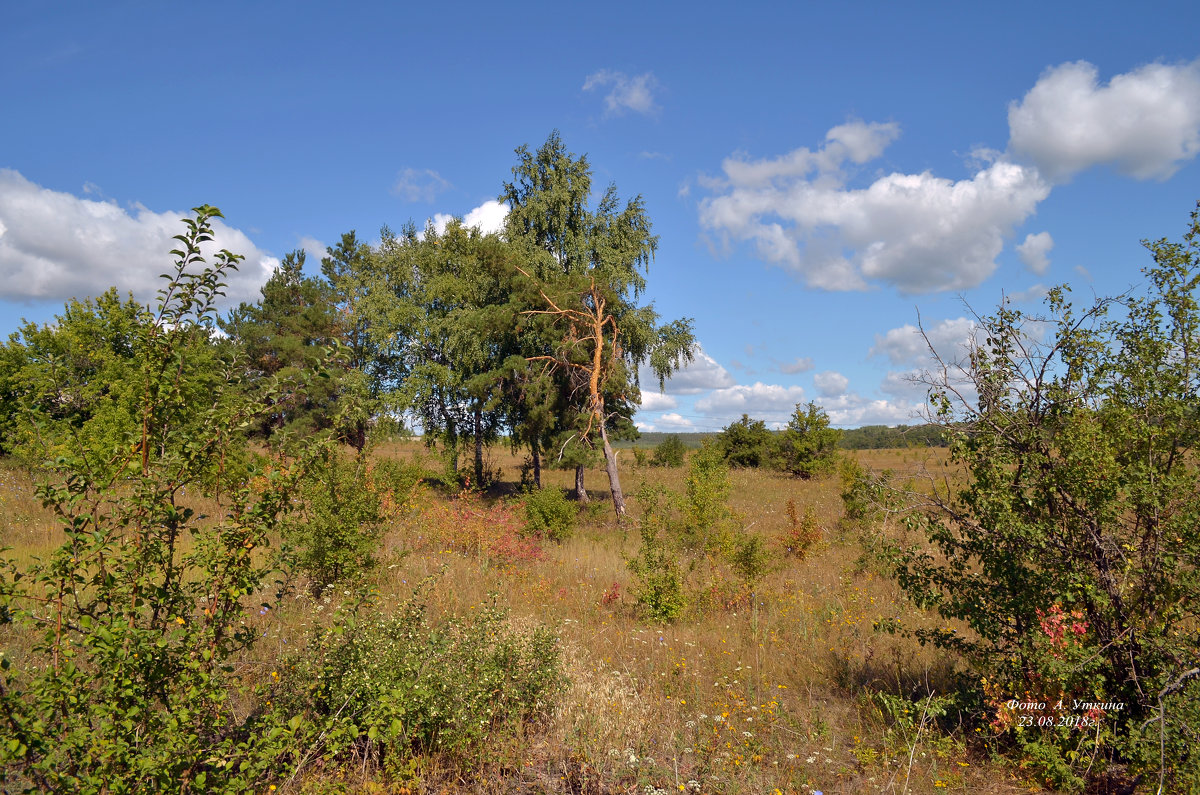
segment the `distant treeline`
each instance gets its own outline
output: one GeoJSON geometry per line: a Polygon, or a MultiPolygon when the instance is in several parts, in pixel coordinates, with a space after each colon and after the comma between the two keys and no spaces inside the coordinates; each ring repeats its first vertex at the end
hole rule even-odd
{"type": "Polygon", "coordinates": [[[844,449],[883,449],[917,447],[944,447],[948,445],[945,428],[934,425],[925,424],[912,426],[899,425],[895,426],[873,425],[843,431],[838,446],[844,449]]]}
{"type": "MultiPolygon", "coordinates": [[[[837,446],[843,449],[886,449],[916,447],[944,447],[948,444],[944,429],[934,425],[894,426],[870,425],[852,429],[843,429],[837,446]]],[[[705,440],[717,438],[720,434],[715,432],[670,433],[664,432],[641,432],[637,440],[621,442],[617,446],[630,447],[634,446],[653,448],[672,435],[678,437],[688,449],[699,449],[705,440]]]]}

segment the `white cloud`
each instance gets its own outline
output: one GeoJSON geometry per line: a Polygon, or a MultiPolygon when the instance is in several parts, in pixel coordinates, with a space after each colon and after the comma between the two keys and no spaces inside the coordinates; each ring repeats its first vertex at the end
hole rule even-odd
{"type": "Polygon", "coordinates": [[[885,393],[912,402],[923,401],[928,393],[928,385],[920,381],[925,371],[916,369],[901,371],[888,371],[880,385],[880,390],[885,393]]]}
{"type": "MultiPolygon", "coordinates": [[[[509,210],[508,205],[495,200],[488,200],[481,205],[472,209],[461,219],[464,226],[477,228],[482,234],[500,233],[504,228],[505,220],[509,210]]],[[[444,213],[439,213],[434,215],[430,221],[439,235],[444,232],[447,226],[456,216],[444,213]]]]}
{"type": "MultiPolygon", "coordinates": [[[[724,367],[703,351],[702,347],[698,343],[694,349],[694,360],[672,375],[666,382],[664,391],[671,395],[689,395],[698,394],[709,390],[732,386],[736,381],[724,367]]],[[[643,367],[639,373],[639,379],[642,384],[657,388],[657,378],[648,367],[643,367]]]]}
{"type": "Polygon", "coordinates": [[[494,200],[488,200],[481,205],[471,210],[464,218],[464,224],[469,227],[477,227],[482,234],[498,233],[504,229],[505,222],[509,209],[507,204],[494,200]]]}
{"type": "Polygon", "coordinates": [[[392,188],[393,193],[410,202],[432,202],[439,194],[452,187],[450,182],[441,177],[439,173],[430,169],[420,169],[406,168],[400,172],[392,188]]]}
{"type": "Polygon", "coordinates": [[[587,76],[582,90],[589,91],[610,86],[612,90],[605,96],[606,115],[621,115],[627,110],[643,114],[649,114],[656,110],[653,94],[658,87],[658,82],[650,72],[631,77],[622,72],[604,69],[587,76]]]}
{"type": "Polygon", "coordinates": [[[696,429],[693,422],[677,413],[666,413],[657,418],[653,426],[648,427],[649,430],[655,430],[660,432],[679,431],[690,431],[696,429]]]}
{"type": "Polygon", "coordinates": [[[1184,163],[1200,153],[1200,61],[1180,65],[1150,64],[1112,78],[1107,85],[1099,86],[1097,68],[1084,60],[1049,68],[1021,101],[1009,105],[1010,151],[1029,158],[1050,179],[1063,180],[1091,166],[1106,164],[1137,179],[1167,179],[1184,163]]]}
{"type": "Polygon", "coordinates": [[[855,393],[849,393],[838,397],[821,401],[820,405],[826,411],[834,427],[860,427],[864,425],[884,425],[911,424],[918,420],[924,402],[915,402],[905,399],[890,400],[886,399],[867,399],[855,393]]]}
{"type": "MultiPolygon", "coordinates": [[[[193,214],[179,211],[156,213],[139,204],[125,210],[114,202],[87,199],[41,187],[12,170],[0,169],[0,296],[6,299],[44,299],[59,300],[96,296],[115,285],[122,293],[132,292],[140,302],[153,302],[174,257],[168,252],[179,244],[171,238],[186,231],[180,219],[193,214]]],[[[222,249],[246,256],[238,271],[229,274],[224,305],[257,299],[261,286],[277,266],[279,260],[258,249],[244,233],[218,219],[213,222],[214,242],[202,248],[207,257],[222,249]]]]}
{"type": "Polygon", "coordinates": [[[805,402],[805,390],[799,386],[784,386],[757,382],[752,385],[735,385],[715,390],[695,402],[696,411],[723,423],[735,420],[743,414],[772,423],[785,423],[793,412],[796,404],[805,402]]]}
{"type": "Polygon", "coordinates": [[[327,245],[323,242],[311,236],[304,236],[299,239],[299,244],[306,254],[306,261],[310,264],[319,264],[322,258],[327,257],[327,245]]]}
{"type": "Polygon", "coordinates": [[[815,366],[812,357],[798,357],[791,362],[780,365],[779,370],[785,374],[797,374],[809,371],[815,366]]]}
{"type": "Polygon", "coordinates": [[[842,374],[835,371],[825,371],[823,372],[814,374],[813,378],[814,384],[822,397],[831,397],[843,394],[846,390],[850,380],[842,374]]]}
{"type": "Polygon", "coordinates": [[[660,411],[678,408],[678,402],[675,397],[659,392],[655,389],[648,388],[642,390],[640,410],[649,412],[656,411],[660,411]]]}
{"type": "Polygon", "coordinates": [[[1016,250],[1021,260],[1030,270],[1039,275],[1045,274],[1050,264],[1048,254],[1055,244],[1049,232],[1042,232],[1027,235],[1023,243],[1017,246],[1016,250]]]}
{"type": "Polygon", "coordinates": [[[888,330],[885,334],[875,336],[875,343],[869,355],[885,355],[891,363],[901,365],[923,365],[930,361],[930,344],[945,360],[956,360],[968,348],[974,336],[976,325],[973,320],[963,317],[944,320],[932,327],[926,327],[924,337],[918,327],[910,324],[888,330]]]}
{"type": "Polygon", "coordinates": [[[1014,228],[1028,218],[1051,189],[1033,168],[1001,160],[992,162],[968,179],[954,181],[929,174],[888,174],[862,189],[847,188],[843,167],[848,163],[861,164],[878,157],[899,132],[897,125],[851,122],[829,130],[824,146],[814,152],[802,147],[780,158],[752,161],[738,155],[723,161],[724,178],[705,180],[703,184],[715,193],[700,202],[700,223],[724,240],[751,241],[764,259],[795,271],[811,286],[833,290],[866,290],[873,281],[891,284],[906,293],[966,289],[978,285],[996,269],[995,259],[1014,228]]]}

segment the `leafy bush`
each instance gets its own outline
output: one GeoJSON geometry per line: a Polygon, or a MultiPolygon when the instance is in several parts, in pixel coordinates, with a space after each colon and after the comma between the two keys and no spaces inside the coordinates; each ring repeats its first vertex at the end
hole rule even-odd
{"type": "Polygon", "coordinates": [[[775,466],[778,449],[777,436],[768,429],[765,422],[752,419],[744,413],[740,420],[727,426],[717,435],[715,443],[722,452],[726,461],[732,466],[754,468],[775,466]]]}
{"type": "Polygon", "coordinates": [[[665,622],[677,620],[683,615],[687,602],[679,560],[671,535],[669,510],[663,503],[667,496],[664,490],[645,487],[638,492],[638,500],[643,512],[639,522],[641,545],[638,553],[627,565],[638,582],[632,593],[637,603],[642,606],[651,620],[665,622]]]}
{"type": "Polygon", "coordinates": [[[672,433],[656,446],[651,461],[651,466],[676,468],[683,465],[686,453],[686,448],[680,437],[672,433]]]}
{"type": "Polygon", "coordinates": [[[470,619],[450,618],[434,626],[427,620],[421,589],[392,615],[343,613],[333,627],[316,635],[305,650],[288,660],[276,699],[280,713],[303,715],[307,721],[323,728],[325,758],[346,756],[388,764],[418,752],[466,753],[476,746],[513,730],[520,723],[546,714],[556,693],[564,684],[557,638],[546,628],[518,629],[508,622],[505,612],[493,603],[474,613],[470,619]]]}
{"type": "Polygon", "coordinates": [[[707,442],[691,459],[683,494],[673,494],[662,488],[643,487],[637,496],[643,512],[639,520],[641,543],[638,554],[627,563],[637,582],[633,591],[636,601],[652,620],[671,621],[681,618],[690,606],[702,611],[709,604],[727,605],[744,599],[752,587],[771,567],[771,553],[757,536],[752,536],[743,529],[728,504],[729,474],[720,449],[707,442]],[[723,592],[730,574],[741,580],[739,593],[732,596],[723,592]],[[689,584],[698,572],[707,572],[708,582],[689,584]]]}
{"type": "Polygon", "coordinates": [[[1200,391],[1200,210],[1196,211],[1184,243],[1148,242],[1156,264],[1147,270],[1148,295],[1099,300],[1077,313],[1064,287],[1048,293],[1048,317],[1030,318],[1006,305],[983,321],[966,373],[968,385],[932,380],[939,417],[952,439],[952,458],[965,474],[964,486],[932,495],[935,511],[914,515],[912,523],[929,542],[902,550],[896,571],[901,585],[920,603],[971,627],[970,636],[941,629],[920,636],[966,655],[980,677],[995,714],[994,728],[1028,753],[1032,762],[1061,786],[1080,788],[1085,777],[1101,775],[1107,763],[1128,764],[1132,773],[1158,778],[1170,792],[1196,788],[1194,708],[1186,699],[1200,673],[1200,638],[1195,631],[1195,607],[1200,595],[1200,464],[1195,453],[1200,430],[1197,396],[1200,391]],[[1002,708],[1012,699],[1046,705],[1014,715],[1002,708]],[[1050,720],[1055,728],[1030,730],[1019,725],[1021,717],[1050,720]],[[1089,724],[1060,726],[1060,718],[1089,724]]]}
{"type": "Polygon", "coordinates": [[[524,508],[526,520],[526,532],[536,537],[545,538],[561,543],[570,537],[574,529],[578,515],[578,505],[567,498],[560,488],[544,488],[531,491],[524,499],[524,508]]]}
{"type": "Polygon", "coordinates": [[[0,718],[8,741],[0,744],[0,783],[5,791],[83,792],[196,790],[242,792],[259,788],[283,756],[293,727],[271,727],[234,708],[241,688],[230,675],[230,658],[253,643],[258,635],[244,619],[276,565],[267,549],[307,462],[302,460],[266,479],[257,494],[242,486],[225,495],[225,515],[203,522],[181,499],[186,490],[202,491],[204,483],[243,442],[238,432],[266,410],[266,403],[247,399],[236,386],[230,361],[217,358],[211,339],[213,305],[238,257],[222,251],[212,266],[194,273],[218,210],[200,206],[180,240],[174,274],[161,292],[157,313],[130,313],[121,400],[95,407],[96,432],[77,433],[68,420],[51,416],[46,387],[56,383],[86,390],[87,379],[66,352],[49,354],[39,379],[20,395],[21,420],[39,431],[30,441],[52,457],[37,493],[60,520],[66,543],[45,558],[22,567],[7,560],[0,569],[0,617],[33,640],[31,651],[0,657],[0,718]]]}
{"type": "Polygon", "coordinates": [[[797,405],[787,428],[781,435],[779,441],[779,460],[781,469],[799,477],[806,479],[832,472],[837,460],[836,448],[841,432],[830,427],[830,420],[825,411],[814,403],[810,402],[806,405],[797,405]]]}
{"type": "Polygon", "coordinates": [[[301,480],[302,507],[287,523],[287,538],[296,547],[295,564],[309,578],[311,591],[318,595],[327,587],[337,582],[352,579],[369,570],[374,564],[374,553],[387,518],[407,499],[419,478],[419,468],[386,459],[371,464],[362,452],[350,458],[332,449],[327,449],[301,480]]]}

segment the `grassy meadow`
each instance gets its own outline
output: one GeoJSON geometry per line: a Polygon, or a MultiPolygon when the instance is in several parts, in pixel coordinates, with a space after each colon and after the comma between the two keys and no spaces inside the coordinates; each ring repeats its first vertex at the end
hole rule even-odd
{"type": "MultiPolygon", "coordinates": [[[[630,496],[630,522],[616,526],[603,471],[587,472],[590,500],[573,535],[563,543],[537,543],[521,536],[523,517],[513,483],[519,478],[519,460],[498,447],[489,454],[501,483],[486,495],[451,495],[422,484],[405,503],[389,507],[391,519],[366,586],[384,612],[408,599],[419,581],[435,576],[427,598],[431,618],[472,615],[495,599],[516,626],[542,624],[558,634],[567,684],[550,715],[464,756],[420,756],[401,770],[381,771],[368,764],[311,765],[271,788],[278,792],[751,793],[963,792],[1000,793],[1041,791],[1010,764],[989,759],[985,730],[966,724],[944,698],[952,688],[953,666],[934,650],[881,628],[902,620],[912,625],[934,620],[915,611],[870,553],[879,533],[902,533],[894,522],[868,529],[844,523],[839,476],[805,481],[757,469],[731,471],[731,505],[743,527],[762,537],[771,553],[768,573],[752,588],[729,581],[702,598],[682,621],[664,625],[645,620],[631,596],[636,587],[626,563],[638,551],[638,499],[630,496]],[[820,539],[803,556],[787,553],[786,537],[797,515],[820,530],[820,539]]],[[[352,590],[337,587],[316,598],[303,586],[294,588],[277,609],[247,614],[261,640],[238,660],[237,673],[267,698],[289,674],[281,661],[329,618],[352,590]]],[[[19,563],[54,547],[59,531],[34,495],[30,474],[0,462],[0,542],[19,563]]],[[[889,470],[916,483],[930,472],[945,472],[945,449],[844,451],[869,470],[889,470]]],[[[644,483],[682,492],[687,469],[635,468],[632,454],[621,452],[622,483],[629,496],[644,483]]],[[[374,455],[436,462],[418,442],[383,445],[374,455]]],[[[0,645],[19,658],[23,640],[0,626],[0,645]]],[[[547,488],[567,488],[574,473],[546,470],[547,488]]]]}

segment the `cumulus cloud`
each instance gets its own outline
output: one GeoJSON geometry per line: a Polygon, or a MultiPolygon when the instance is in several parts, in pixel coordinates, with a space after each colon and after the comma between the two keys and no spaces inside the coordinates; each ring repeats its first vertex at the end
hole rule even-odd
{"type": "Polygon", "coordinates": [[[678,408],[678,402],[675,397],[659,392],[655,389],[646,388],[641,391],[641,399],[640,410],[649,412],[658,411],[663,411],[678,408]]]}
{"type": "Polygon", "coordinates": [[[441,177],[439,173],[430,169],[421,169],[405,168],[398,176],[392,190],[394,194],[410,202],[422,201],[431,203],[439,194],[452,187],[450,182],[441,177]]]}
{"type": "Polygon", "coordinates": [[[812,357],[798,357],[791,362],[783,364],[781,364],[779,368],[782,373],[787,374],[797,374],[809,371],[815,366],[812,357]]]}
{"type": "MultiPolygon", "coordinates": [[[[736,381],[725,368],[705,352],[698,343],[693,350],[694,357],[692,361],[671,376],[666,382],[664,391],[670,395],[694,395],[710,390],[732,386],[736,381]]],[[[642,384],[657,387],[657,378],[648,367],[643,367],[639,373],[639,379],[642,384]]]]}
{"type": "MultiPolygon", "coordinates": [[[[87,199],[38,186],[14,170],[0,169],[0,298],[20,300],[35,299],[64,300],[98,295],[114,285],[123,293],[131,291],[140,302],[153,302],[173,258],[168,252],[179,244],[171,238],[185,231],[180,219],[191,216],[191,212],[171,211],[157,213],[139,204],[126,209],[113,202],[87,199]]],[[[202,249],[209,258],[222,248],[246,256],[237,272],[229,273],[226,304],[257,299],[261,286],[278,265],[278,260],[257,248],[244,233],[218,219],[213,222],[214,241],[202,249]]]]}
{"type": "Polygon", "coordinates": [[[902,398],[893,400],[873,398],[866,398],[855,393],[848,393],[835,398],[822,400],[821,404],[834,427],[860,427],[864,425],[885,425],[910,424],[919,420],[924,403],[902,398]]]}
{"type": "Polygon", "coordinates": [[[589,91],[611,87],[611,91],[604,97],[606,113],[610,115],[620,115],[628,111],[643,114],[649,114],[656,110],[654,94],[658,87],[658,82],[650,72],[632,77],[622,72],[604,69],[587,76],[582,90],[589,91]]]}
{"type": "MultiPolygon", "coordinates": [[[[508,205],[496,200],[488,200],[481,205],[473,209],[461,218],[463,226],[476,228],[483,234],[498,233],[504,229],[505,220],[509,210],[508,205]]],[[[430,222],[439,235],[444,232],[448,224],[457,217],[450,214],[438,213],[433,216],[430,222]]]]}
{"type": "Polygon", "coordinates": [[[723,241],[751,241],[762,258],[797,272],[810,286],[833,290],[863,290],[875,283],[891,284],[906,293],[967,289],[978,285],[996,269],[995,259],[1014,228],[1026,220],[1051,190],[1034,168],[1003,160],[992,161],[969,178],[957,181],[931,175],[894,173],[879,177],[865,188],[848,188],[846,165],[862,165],[878,157],[899,134],[898,125],[855,121],[830,129],[823,146],[814,151],[803,147],[781,157],[757,161],[736,155],[723,161],[723,177],[703,182],[714,194],[700,201],[700,223],[723,241]]]}
{"type": "Polygon", "coordinates": [[[305,251],[308,263],[319,263],[321,259],[327,256],[327,245],[322,241],[310,236],[302,236],[299,242],[301,248],[305,251]]]}
{"type": "Polygon", "coordinates": [[[883,355],[894,365],[924,365],[930,358],[930,345],[945,359],[954,360],[970,346],[977,326],[973,320],[963,317],[954,319],[946,319],[931,327],[927,327],[923,336],[919,327],[909,324],[891,329],[881,335],[877,334],[870,355],[883,355]]]}
{"type": "Polygon", "coordinates": [[[653,425],[646,426],[645,430],[668,431],[680,431],[684,432],[694,430],[695,426],[693,422],[677,413],[666,413],[657,418],[653,425]]]}
{"type": "Polygon", "coordinates": [[[1084,60],[1049,68],[1021,101],[1009,105],[1010,151],[1031,161],[1050,179],[1064,180],[1089,167],[1104,164],[1137,179],[1166,179],[1200,152],[1200,61],[1180,65],[1150,64],[1112,78],[1107,85],[1099,85],[1097,68],[1084,60]]]}
{"type": "Polygon", "coordinates": [[[925,371],[918,369],[912,369],[901,371],[888,371],[880,385],[880,390],[886,394],[906,400],[910,402],[923,401],[928,392],[928,385],[921,381],[925,371]]]}
{"type": "Polygon", "coordinates": [[[821,396],[826,397],[836,396],[845,393],[849,383],[849,379],[842,374],[835,371],[824,371],[813,376],[814,384],[821,396]]]}
{"type": "Polygon", "coordinates": [[[1030,270],[1039,275],[1044,274],[1050,266],[1048,254],[1055,244],[1049,232],[1042,232],[1027,235],[1024,241],[1016,248],[1018,255],[1022,261],[1030,270]]]}
{"type": "Polygon", "coordinates": [[[799,386],[786,386],[757,382],[752,385],[736,385],[714,390],[708,395],[695,401],[695,408],[702,414],[724,423],[746,414],[769,423],[785,423],[793,412],[796,404],[805,402],[805,390],[799,386]]]}

